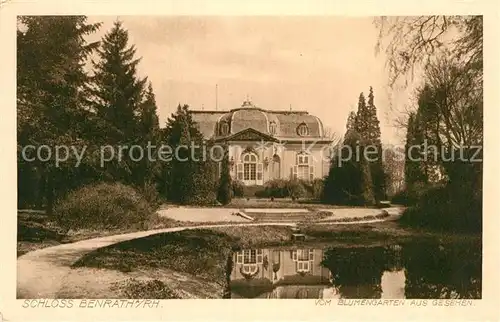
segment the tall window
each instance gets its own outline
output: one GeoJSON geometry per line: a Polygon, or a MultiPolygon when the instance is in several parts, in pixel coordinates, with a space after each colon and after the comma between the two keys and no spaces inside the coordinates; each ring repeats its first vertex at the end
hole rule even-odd
{"type": "Polygon", "coordinates": [[[236,253],[236,264],[243,264],[242,269],[244,273],[255,273],[257,270],[257,264],[263,264],[263,249],[247,249],[236,253]]]}
{"type": "Polygon", "coordinates": [[[221,124],[220,122],[219,129],[219,135],[227,135],[229,132],[229,124],[226,122],[222,122],[221,124]]]}
{"type": "Polygon", "coordinates": [[[237,176],[238,180],[251,181],[256,181],[262,180],[263,168],[263,164],[258,162],[258,158],[256,154],[252,153],[247,153],[242,156],[242,163],[238,164],[237,169],[237,176]]]}
{"type": "Polygon", "coordinates": [[[252,154],[248,153],[250,154],[245,154],[243,157],[243,169],[244,173],[243,178],[245,180],[256,180],[257,160],[257,156],[254,154],[252,154]]]}
{"type": "Polygon", "coordinates": [[[276,122],[272,121],[271,123],[270,121],[269,128],[270,134],[275,135],[277,132],[277,126],[276,122]]]}
{"type": "Polygon", "coordinates": [[[314,167],[310,164],[312,163],[311,156],[306,153],[302,152],[297,155],[296,164],[297,165],[293,167],[293,175],[295,179],[306,180],[311,180],[311,182],[314,178],[314,167]]]}

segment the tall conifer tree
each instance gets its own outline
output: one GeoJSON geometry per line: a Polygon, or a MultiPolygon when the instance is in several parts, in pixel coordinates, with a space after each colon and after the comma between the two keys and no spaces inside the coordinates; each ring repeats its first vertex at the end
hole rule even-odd
{"type": "Polygon", "coordinates": [[[329,173],[325,181],[323,198],[325,202],[333,204],[366,205],[373,205],[375,201],[373,194],[371,174],[368,162],[362,157],[364,149],[363,142],[360,135],[353,127],[353,114],[350,113],[347,123],[347,129],[340,153],[332,158],[329,173]]]}
{"type": "MultiPolygon", "coordinates": [[[[53,147],[59,145],[79,147],[88,144],[86,129],[91,117],[85,107],[86,87],[89,81],[89,76],[83,67],[90,54],[97,48],[98,42],[89,43],[85,41],[86,37],[98,30],[100,24],[88,24],[86,16],[19,16],[18,21],[17,42],[17,116],[18,153],[23,147],[31,144],[37,146],[43,144],[53,147]]],[[[31,199],[29,206],[46,206],[47,212],[51,213],[55,199],[68,190],[82,184],[88,177],[88,172],[92,172],[92,164],[87,164],[87,158],[77,169],[69,159],[60,167],[55,167],[53,162],[24,162],[19,152],[18,157],[19,187],[19,201],[22,205],[27,199],[31,199]]]]}
{"type": "Polygon", "coordinates": [[[371,150],[376,149],[376,155],[370,155],[371,160],[369,161],[369,165],[371,174],[375,197],[378,201],[385,198],[385,186],[386,176],[383,167],[383,154],[381,140],[381,134],[379,122],[376,112],[376,108],[374,104],[374,99],[373,88],[370,87],[368,98],[368,102],[366,102],[363,93],[360,94],[358,102],[358,109],[356,117],[356,125],[355,127],[363,142],[363,146],[372,146],[371,150]]]}
{"type": "Polygon", "coordinates": [[[141,59],[135,58],[136,52],[135,45],[128,45],[128,32],[123,27],[121,21],[116,21],[113,27],[104,37],[98,53],[99,58],[95,65],[94,88],[95,102],[94,106],[98,115],[107,122],[110,129],[106,135],[105,139],[108,144],[125,143],[133,142],[138,130],[138,121],[137,116],[143,102],[143,96],[146,82],[146,78],[140,78],[137,74],[137,66],[141,59]]]}
{"type": "Polygon", "coordinates": [[[377,115],[377,110],[374,101],[373,89],[370,85],[367,108],[368,114],[368,123],[367,121],[368,129],[366,135],[368,144],[375,147],[377,152],[376,159],[370,163],[370,168],[373,184],[375,198],[379,201],[386,198],[386,176],[383,165],[383,150],[381,140],[381,135],[380,124],[377,115]]]}
{"type": "Polygon", "coordinates": [[[422,156],[420,149],[422,142],[422,136],[420,130],[418,117],[416,113],[411,113],[408,120],[407,127],[405,150],[405,168],[404,166],[405,182],[408,189],[412,189],[414,184],[419,183],[426,183],[428,178],[427,177],[425,169],[425,164],[421,162],[422,156]]]}
{"type": "MultiPolygon", "coordinates": [[[[99,118],[104,121],[105,126],[95,137],[101,145],[115,145],[130,146],[141,142],[141,127],[140,112],[143,105],[144,91],[147,78],[140,78],[137,74],[137,66],[141,59],[135,58],[136,50],[134,46],[128,44],[128,33],[119,21],[115,21],[114,25],[108,33],[104,36],[98,51],[98,60],[94,63],[95,71],[92,89],[94,110],[99,118]]],[[[144,180],[136,178],[135,173],[141,165],[129,158],[130,151],[126,151],[122,162],[114,161],[106,164],[106,171],[113,180],[118,180],[128,184],[140,184],[144,180]]],[[[133,154],[134,159],[140,156],[133,154]]]]}
{"type": "Polygon", "coordinates": [[[187,105],[179,105],[175,114],[168,120],[166,128],[164,132],[165,137],[165,141],[174,151],[173,160],[165,165],[168,195],[170,200],[184,204],[212,204],[216,198],[216,185],[217,181],[216,164],[212,160],[203,158],[203,152],[199,149],[191,149],[192,145],[203,147],[205,143],[202,135],[199,131],[192,118],[187,105]]]}
{"type": "MultiPolygon", "coordinates": [[[[151,83],[149,83],[145,96],[145,101],[141,104],[138,115],[139,120],[138,135],[138,143],[145,149],[144,156],[134,171],[135,182],[140,185],[144,185],[148,183],[157,185],[161,179],[161,165],[157,155],[148,155],[148,146],[157,147],[160,143],[160,132],[156,101],[154,91],[151,83]]],[[[152,149],[152,152],[158,151],[152,149]]]]}

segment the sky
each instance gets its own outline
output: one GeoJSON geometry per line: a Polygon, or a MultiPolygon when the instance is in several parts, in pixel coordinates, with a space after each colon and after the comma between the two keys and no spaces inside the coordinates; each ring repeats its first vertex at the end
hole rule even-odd
{"type": "Polygon", "coordinates": [[[228,110],[239,107],[248,96],[257,107],[273,110],[304,110],[321,118],[324,126],[343,136],[349,111],[356,111],[360,91],[368,96],[369,86],[373,87],[383,143],[399,144],[403,138],[394,125],[394,114],[390,108],[391,104],[406,104],[408,99],[406,93],[395,93],[388,86],[388,72],[385,65],[386,57],[382,54],[376,55],[375,50],[378,34],[371,17],[342,17],[256,16],[252,17],[202,16],[101,16],[89,18],[89,22],[103,22],[101,29],[88,40],[99,40],[111,27],[117,18],[129,32],[129,42],[137,47],[137,57],[143,57],[138,67],[139,75],[148,77],[155,91],[160,121],[162,127],[178,104],[188,104],[191,109],[216,110],[216,83],[218,96],[217,110],[228,110]]]}

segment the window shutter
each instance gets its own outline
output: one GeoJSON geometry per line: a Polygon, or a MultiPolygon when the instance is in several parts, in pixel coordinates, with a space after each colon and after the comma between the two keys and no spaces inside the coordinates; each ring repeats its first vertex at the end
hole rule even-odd
{"type": "Polygon", "coordinates": [[[243,252],[241,251],[242,252],[237,252],[236,257],[236,263],[239,264],[243,264],[243,252]]]}
{"type": "Polygon", "coordinates": [[[293,166],[293,168],[292,173],[293,173],[292,177],[293,179],[297,179],[298,173],[298,166],[294,165],[296,166],[293,166]]]}
{"type": "Polygon", "coordinates": [[[309,251],[309,260],[314,260],[314,251],[315,250],[311,249],[309,251]]]}
{"type": "Polygon", "coordinates": [[[243,180],[243,163],[238,163],[237,166],[237,179],[239,180],[243,180]]]}
{"type": "Polygon", "coordinates": [[[256,260],[257,264],[262,264],[263,262],[263,251],[264,250],[261,249],[257,250],[256,260]]]}
{"type": "Polygon", "coordinates": [[[310,166],[309,168],[310,172],[310,179],[311,181],[314,180],[314,166],[310,166]]]}
{"type": "Polygon", "coordinates": [[[257,166],[257,180],[262,180],[263,172],[263,165],[262,163],[258,163],[257,166]]]}
{"type": "Polygon", "coordinates": [[[293,261],[297,261],[297,250],[293,250],[295,251],[292,251],[292,259],[293,261]]]}

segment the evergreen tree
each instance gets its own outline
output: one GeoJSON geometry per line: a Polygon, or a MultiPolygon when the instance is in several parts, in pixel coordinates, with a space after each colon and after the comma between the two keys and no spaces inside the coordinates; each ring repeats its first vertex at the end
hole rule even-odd
{"type": "Polygon", "coordinates": [[[367,160],[363,157],[364,151],[363,143],[361,137],[351,126],[352,122],[347,121],[347,130],[340,153],[340,154],[333,157],[328,176],[325,180],[324,193],[323,200],[328,203],[335,204],[364,205],[373,205],[375,202],[373,194],[370,170],[367,160]]]}
{"type": "Polygon", "coordinates": [[[425,172],[422,166],[422,162],[418,160],[421,159],[422,155],[420,151],[421,143],[421,134],[419,130],[418,119],[416,113],[411,113],[408,120],[407,129],[405,149],[405,167],[404,169],[406,186],[411,189],[413,185],[419,182],[422,183],[427,183],[427,177],[425,172]]]}
{"type": "Polygon", "coordinates": [[[221,172],[220,176],[217,200],[224,205],[230,203],[232,196],[232,184],[230,172],[229,155],[226,146],[226,150],[221,165],[221,172]]]}
{"type": "Polygon", "coordinates": [[[367,144],[375,147],[377,152],[376,159],[370,163],[370,169],[372,177],[375,197],[378,202],[386,198],[386,178],[387,176],[384,170],[383,161],[383,153],[381,139],[381,133],[379,121],[377,117],[377,111],[374,102],[373,88],[370,85],[367,108],[368,114],[368,123],[367,121],[368,128],[365,139],[367,140],[367,144]]]}
{"type": "Polygon", "coordinates": [[[143,102],[143,93],[147,79],[137,77],[137,66],[141,59],[135,58],[136,50],[134,45],[128,45],[128,32],[123,27],[121,21],[116,21],[113,27],[104,37],[98,53],[99,59],[95,66],[95,70],[93,91],[95,102],[94,106],[98,116],[105,120],[109,128],[104,139],[109,144],[120,144],[133,142],[139,129],[137,117],[143,102]]]}
{"type": "MultiPolygon", "coordinates": [[[[123,27],[121,21],[116,21],[113,27],[103,38],[101,46],[98,51],[98,61],[94,63],[95,71],[92,87],[93,99],[93,107],[99,119],[104,120],[105,128],[97,135],[93,136],[101,145],[119,145],[128,146],[140,143],[142,139],[140,113],[143,106],[144,89],[147,80],[137,76],[137,66],[140,60],[135,58],[136,50],[134,46],[128,44],[128,33],[123,27]]],[[[111,174],[112,179],[122,181],[129,184],[141,184],[143,180],[135,178],[134,173],[142,167],[130,159],[128,150],[121,163],[115,160],[106,164],[106,172],[111,174]]],[[[140,157],[134,154],[133,158],[140,157]]]]}
{"type": "Polygon", "coordinates": [[[171,162],[164,167],[167,189],[167,197],[172,201],[184,204],[210,204],[214,202],[216,198],[216,164],[211,160],[203,159],[203,153],[198,149],[191,149],[191,146],[195,145],[200,147],[204,144],[202,135],[199,131],[191,117],[188,106],[183,106],[179,105],[176,112],[168,121],[164,134],[165,136],[164,141],[175,151],[171,162]]]}
{"type": "Polygon", "coordinates": [[[157,157],[157,155],[151,155],[151,160],[146,150],[148,145],[153,147],[160,145],[160,132],[156,101],[154,91],[151,83],[149,83],[145,96],[145,101],[141,104],[138,116],[139,120],[138,135],[138,141],[145,150],[144,157],[140,161],[134,172],[135,180],[136,183],[143,185],[147,183],[160,183],[161,177],[161,165],[158,160],[154,161],[157,157]]]}
{"type": "Polygon", "coordinates": [[[350,130],[355,130],[356,126],[356,113],[353,111],[352,110],[349,114],[346,127],[348,132],[350,130]]]}
{"type": "Polygon", "coordinates": [[[360,136],[365,146],[370,146],[377,151],[376,155],[370,155],[371,160],[369,161],[375,196],[377,201],[384,199],[386,190],[385,186],[386,176],[383,167],[383,154],[381,140],[381,134],[379,122],[376,112],[376,108],[374,104],[374,98],[373,89],[371,86],[368,97],[368,103],[366,103],[363,93],[360,94],[358,102],[358,109],[356,117],[356,124],[355,129],[360,136]]]}
{"type": "Polygon", "coordinates": [[[365,137],[368,130],[368,124],[367,124],[369,119],[368,110],[366,105],[366,101],[363,93],[361,92],[358,99],[358,107],[356,116],[355,121],[355,126],[354,128],[357,133],[363,137],[365,137]]]}
{"type": "Polygon", "coordinates": [[[377,145],[381,145],[381,133],[379,121],[377,117],[377,112],[376,108],[374,104],[374,99],[373,88],[370,86],[368,98],[368,103],[366,107],[367,111],[367,126],[365,138],[369,144],[377,145]]]}
{"type": "Polygon", "coordinates": [[[52,212],[54,201],[59,196],[89,180],[96,168],[86,158],[77,169],[71,159],[59,167],[55,167],[53,162],[42,162],[36,159],[32,162],[26,162],[20,154],[22,148],[28,145],[38,146],[44,144],[49,146],[64,145],[80,148],[89,143],[84,141],[88,136],[86,130],[92,120],[92,116],[85,107],[85,89],[90,79],[83,67],[88,57],[98,46],[98,42],[88,43],[84,39],[99,28],[100,24],[88,24],[85,16],[20,16],[18,20],[17,43],[17,124],[18,144],[19,202],[23,205],[23,200],[31,194],[36,207],[45,205],[48,213],[52,212]]]}

